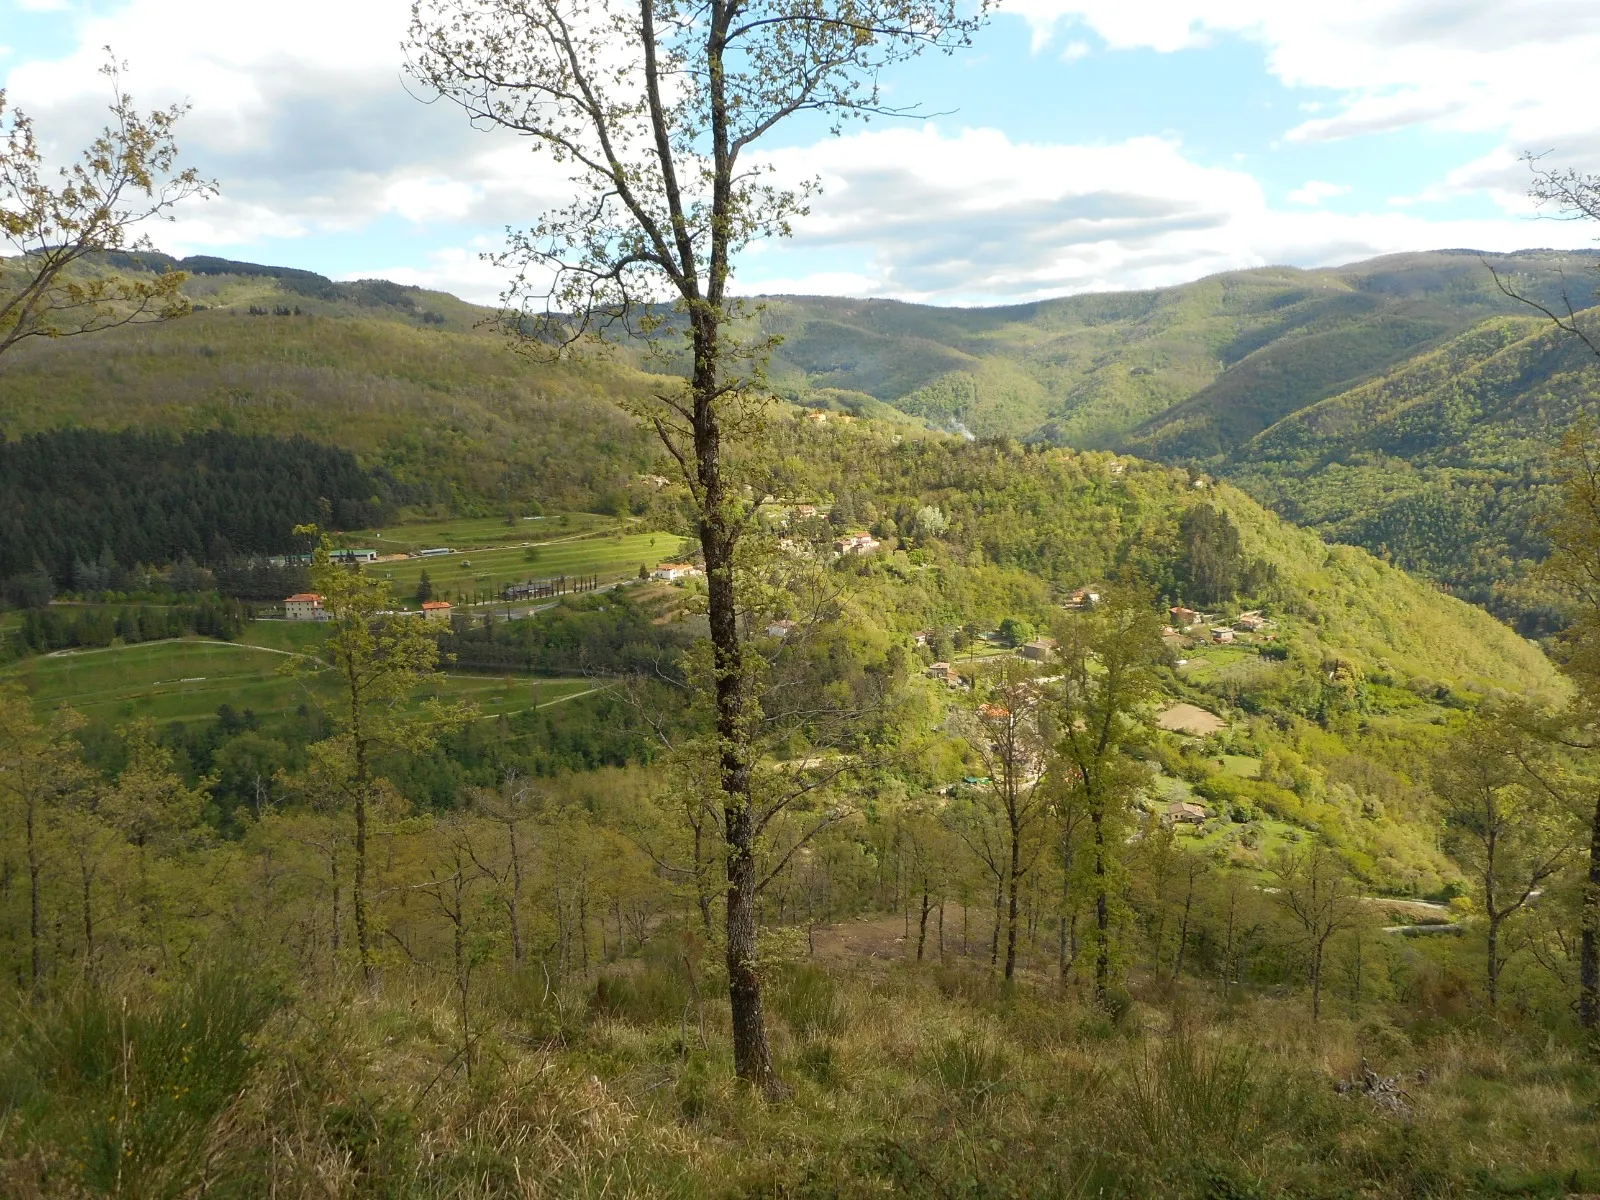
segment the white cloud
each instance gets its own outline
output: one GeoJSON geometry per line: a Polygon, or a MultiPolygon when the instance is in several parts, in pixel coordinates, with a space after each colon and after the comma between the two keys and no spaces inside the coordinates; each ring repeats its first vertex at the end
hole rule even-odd
{"type": "MultiPolygon", "coordinates": [[[[1262,44],[1270,70],[1291,87],[1327,89],[1307,97],[1286,137],[1304,144],[1410,126],[1486,132],[1504,140],[1500,147],[1378,215],[1325,212],[1334,185],[1311,179],[1288,197],[1301,210],[1275,211],[1244,167],[1200,165],[1175,140],[1144,136],[1109,145],[1020,144],[994,129],[880,128],[768,156],[791,181],[820,175],[826,188],[791,243],[744,257],[739,283],[745,291],[836,292],[936,300],[1016,300],[1070,291],[1166,285],[1213,271],[1281,262],[1314,265],[1442,244],[1507,250],[1531,243],[1586,245],[1590,230],[1518,220],[1430,223],[1401,208],[1408,203],[1488,190],[1514,215],[1525,214],[1527,173],[1516,152],[1556,147],[1564,163],[1600,165],[1600,117],[1588,93],[1600,51],[1600,4],[1593,0],[1353,0],[1340,4],[1245,0],[1017,0],[1009,8],[1032,21],[1037,46],[1072,61],[1094,45],[1174,51],[1237,35],[1262,44]]],[[[189,206],[155,239],[179,253],[404,225],[429,234],[422,247],[455,240],[457,249],[420,251],[389,239],[362,275],[381,274],[491,302],[505,288],[505,273],[478,258],[504,225],[527,225],[564,194],[562,173],[520,139],[475,132],[451,104],[420,105],[404,88],[400,46],[409,7],[400,0],[281,0],[269,7],[205,0],[132,0],[74,21],[76,51],[59,60],[7,61],[6,85],[64,150],[82,144],[104,118],[107,84],[97,73],[106,43],[133,65],[125,82],[144,106],[192,100],[179,139],[191,161],[224,183],[222,198],[189,206]]]]}
{"type": "MultiPolygon", "coordinates": [[[[737,284],[743,293],[828,291],[947,303],[1014,302],[1069,292],[1167,286],[1214,272],[1276,264],[1324,266],[1394,252],[1455,245],[1507,251],[1532,244],[1585,245],[1590,231],[1573,226],[1501,220],[1429,221],[1396,211],[1366,214],[1273,210],[1254,177],[1242,171],[1198,165],[1172,140],[1140,137],[1109,146],[1029,145],[987,129],[943,130],[932,124],[917,129],[872,131],[768,156],[784,179],[820,177],[825,188],[810,217],[797,224],[794,242],[742,262],[737,284]],[[820,277],[794,267],[817,255],[859,261],[861,268],[837,267],[820,277]]],[[[1343,189],[1313,180],[1305,188],[1320,199],[1343,189]]]]}
{"type": "Polygon", "coordinates": [[[1348,185],[1336,184],[1319,180],[1308,180],[1299,188],[1289,192],[1287,198],[1291,203],[1315,207],[1321,205],[1324,200],[1347,194],[1353,189],[1348,185]]]}
{"type": "MultiPolygon", "coordinates": [[[[1513,150],[1556,148],[1570,165],[1600,167],[1600,111],[1593,105],[1593,83],[1600,61],[1600,4],[1587,0],[1351,0],[1339,4],[1274,0],[1060,0],[1017,0],[1007,8],[1031,22],[1036,45],[1047,45],[1058,30],[1092,29],[1114,49],[1144,48],[1167,52],[1194,47],[1222,34],[1246,37],[1265,47],[1268,69],[1289,87],[1331,89],[1339,100],[1288,131],[1290,141],[1309,142],[1353,137],[1414,126],[1500,135],[1513,150]]],[[[1495,194],[1514,208],[1516,196],[1495,194]]]]}
{"type": "Polygon", "coordinates": [[[109,87],[99,73],[105,44],[130,65],[123,84],[144,108],[188,101],[193,108],[177,130],[186,161],[223,184],[222,199],[187,207],[174,226],[155,235],[177,252],[282,237],[359,230],[388,215],[411,223],[450,222],[479,226],[529,222],[559,193],[561,174],[514,138],[476,132],[450,104],[421,105],[403,86],[401,45],[410,6],[390,0],[281,0],[270,6],[219,3],[214,0],[132,0],[115,10],[76,22],[77,50],[59,61],[36,60],[15,64],[5,80],[13,102],[34,115],[54,154],[67,155],[104,123],[109,87]]]}

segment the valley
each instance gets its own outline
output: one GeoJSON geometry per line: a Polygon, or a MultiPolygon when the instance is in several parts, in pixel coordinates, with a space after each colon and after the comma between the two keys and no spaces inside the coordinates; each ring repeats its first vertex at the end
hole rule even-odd
{"type": "MultiPolygon", "coordinates": [[[[556,1193],[669,1194],[884,1190],[1143,1195],[1320,1195],[1359,1177],[1368,1195],[1526,1194],[1599,1178],[1578,995],[1586,801],[1593,783],[1582,667],[1553,660],[1556,637],[1589,637],[1583,605],[1533,568],[1550,553],[1531,514],[1575,501],[1554,443],[1594,405],[1596,370],[1579,352],[1481,286],[1478,258],[1441,252],[1320,272],[1250,271],[1170,290],[977,311],[811,298],[771,300],[773,396],[728,447],[739,673],[750,704],[739,757],[759,816],[758,960],[784,1101],[753,1106],[732,1061],[724,747],[698,487],[628,414],[675,382],[628,345],[555,366],[516,355],[470,306],[438,294],[204,260],[183,319],[17,351],[7,363],[0,748],[8,846],[38,864],[37,889],[0,885],[0,947],[9,973],[54,996],[49,1011],[18,1007],[1,1082],[28,1112],[27,1136],[0,1131],[0,1166],[35,1187],[41,1145],[104,1190],[104,1163],[78,1147],[121,1138],[146,1182],[199,1170],[154,1131],[181,1128],[236,1189],[349,1169],[347,1193],[429,1194],[441,1162],[537,1163],[556,1193]],[[54,1029],[103,1026],[118,981],[141,1039],[204,1024],[183,1046],[231,1099],[191,1104],[151,1058],[119,1083],[153,1118],[129,1118],[100,1074],[73,1074],[54,1029]],[[1473,836],[1486,772],[1523,897],[1496,920],[1473,836]],[[278,1132],[303,1119],[295,1154],[262,1161],[278,1132]],[[1383,1098],[1405,1078],[1404,1117],[1383,1098]]],[[[1521,255],[1519,280],[1539,281],[1545,257],[1521,255]]]]}

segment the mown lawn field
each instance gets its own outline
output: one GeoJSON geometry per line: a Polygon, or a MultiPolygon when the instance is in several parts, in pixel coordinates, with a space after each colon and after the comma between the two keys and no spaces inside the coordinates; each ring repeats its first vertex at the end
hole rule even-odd
{"type": "MultiPolygon", "coordinates": [[[[285,647],[195,639],[180,639],[35,657],[0,670],[0,680],[23,684],[43,709],[67,705],[93,718],[119,722],[148,717],[160,722],[208,719],[225,703],[267,717],[290,712],[299,704],[330,695],[334,682],[329,674],[304,679],[279,673],[291,655],[285,647]]],[[[438,675],[419,698],[469,699],[487,716],[514,713],[591,690],[597,685],[586,679],[548,679],[451,673],[438,675]]],[[[292,641],[304,646],[319,629],[282,622],[257,622],[248,628],[248,642],[292,641]]]]}
{"type": "Polygon", "coordinates": [[[506,584],[531,579],[598,575],[603,583],[636,575],[641,565],[653,568],[658,562],[675,557],[683,540],[675,534],[649,532],[583,537],[525,546],[521,545],[456,553],[446,556],[372,564],[364,569],[378,578],[388,578],[402,602],[414,596],[421,573],[427,571],[434,596],[452,600],[477,592],[498,594],[506,584]]]}
{"type": "Polygon", "coordinates": [[[513,545],[625,528],[617,518],[593,513],[560,513],[533,517],[521,516],[508,521],[505,517],[487,517],[408,521],[378,530],[364,530],[338,534],[334,540],[340,547],[377,549],[381,551],[414,553],[424,549],[447,547],[458,550],[470,550],[493,546],[513,545]]]}

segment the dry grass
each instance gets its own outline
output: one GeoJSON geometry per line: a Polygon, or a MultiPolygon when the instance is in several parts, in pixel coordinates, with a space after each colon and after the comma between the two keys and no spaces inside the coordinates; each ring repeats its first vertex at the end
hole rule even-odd
{"type": "MultiPolygon", "coordinates": [[[[795,1096],[769,1108],[731,1079],[724,1003],[678,1010],[668,966],[634,966],[629,987],[545,989],[542,978],[485,980],[465,1048],[453,1000],[432,978],[390,976],[379,995],[342,991],[284,999],[252,1036],[249,1077],[196,1117],[201,1153],[150,1163],[139,1190],[91,1187],[72,1168],[71,1117],[121,1085],[61,1075],[23,1079],[17,1050],[7,1059],[0,1130],[0,1189],[18,1197],[104,1194],[311,1197],[453,1197],[829,1195],[1394,1196],[1554,1195],[1600,1184],[1596,1069],[1569,1048],[1530,1029],[1462,1030],[1411,1040],[1375,1011],[1311,1026],[1300,1002],[1255,996],[1225,1001],[1200,987],[1138,995],[1120,1023],[1049,988],[1003,990],[981,969],[873,963],[868,974],[795,965],[773,976],[770,1007],[775,1047],[795,1096]],[[1411,1113],[1396,1113],[1331,1087],[1365,1061],[1381,1073],[1405,1073],[1411,1113]]],[[[173,1001],[157,990],[129,1002],[157,1024],[173,1001]]]]}

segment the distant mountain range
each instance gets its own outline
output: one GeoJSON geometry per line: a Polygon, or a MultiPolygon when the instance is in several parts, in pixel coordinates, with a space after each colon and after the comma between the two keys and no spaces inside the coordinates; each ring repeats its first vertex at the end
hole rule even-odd
{"type": "Polygon", "coordinates": [[[1501,291],[1494,278],[1549,305],[1593,304],[1600,253],[1528,251],[1505,255],[1449,250],[1397,255],[1325,270],[1272,268],[1223,274],[1169,289],[1081,296],[1002,308],[958,309],[813,297],[768,299],[761,319],[784,338],[773,365],[773,379],[798,401],[848,408],[884,403],[947,428],[1083,447],[1113,449],[1230,478],[1288,517],[1335,539],[1370,548],[1535,632],[1552,622],[1548,596],[1526,576],[1544,550],[1532,526],[1552,446],[1577,412],[1600,410],[1600,362],[1501,291]]]}
{"type": "MultiPolygon", "coordinates": [[[[1593,303],[1600,253],[1531,250],[1502,255],[1443,249],[1315,270],[1274,267],[1222,274],[1168,289],[1078,296],[999,308],[944,308],[891,301],[789,296],[762,298],[753,321],[781,338],[768,374],[789,400],[973,434],[1128,453],[1231,479],[1282,514],[1335,540],[1362,545],[1537,633],[1555,618],[1528,570],[1543,554],[1534,523],[1556,438],[1578,412],[1600,410],[1600,363],[1500,290],[1493,275],[1550,305],[1593,303]]],[[[619,488],[651,453],[600,397],[647,386],[654,363],[625,352],[618,363],[539,369],[516,361],[481,324],[489,311],[445,295],[374,279],[342,284],[312,272],[216,259],[121,256],[109,267],[188,270],[199,315],[175,328],[16,353],[6,369],[8,431],[72,421],[227,421],[243,429],[334,431],[359,411],[364,418],[337,439],[368,453],[380,450],[401,474],[421,457],[452,454],[460,487],[506,494],[529,469],[561,477],[568,496],[619,488]],[[342,332],[313,339],[272,316],[342,317],[342,332]]]]}

